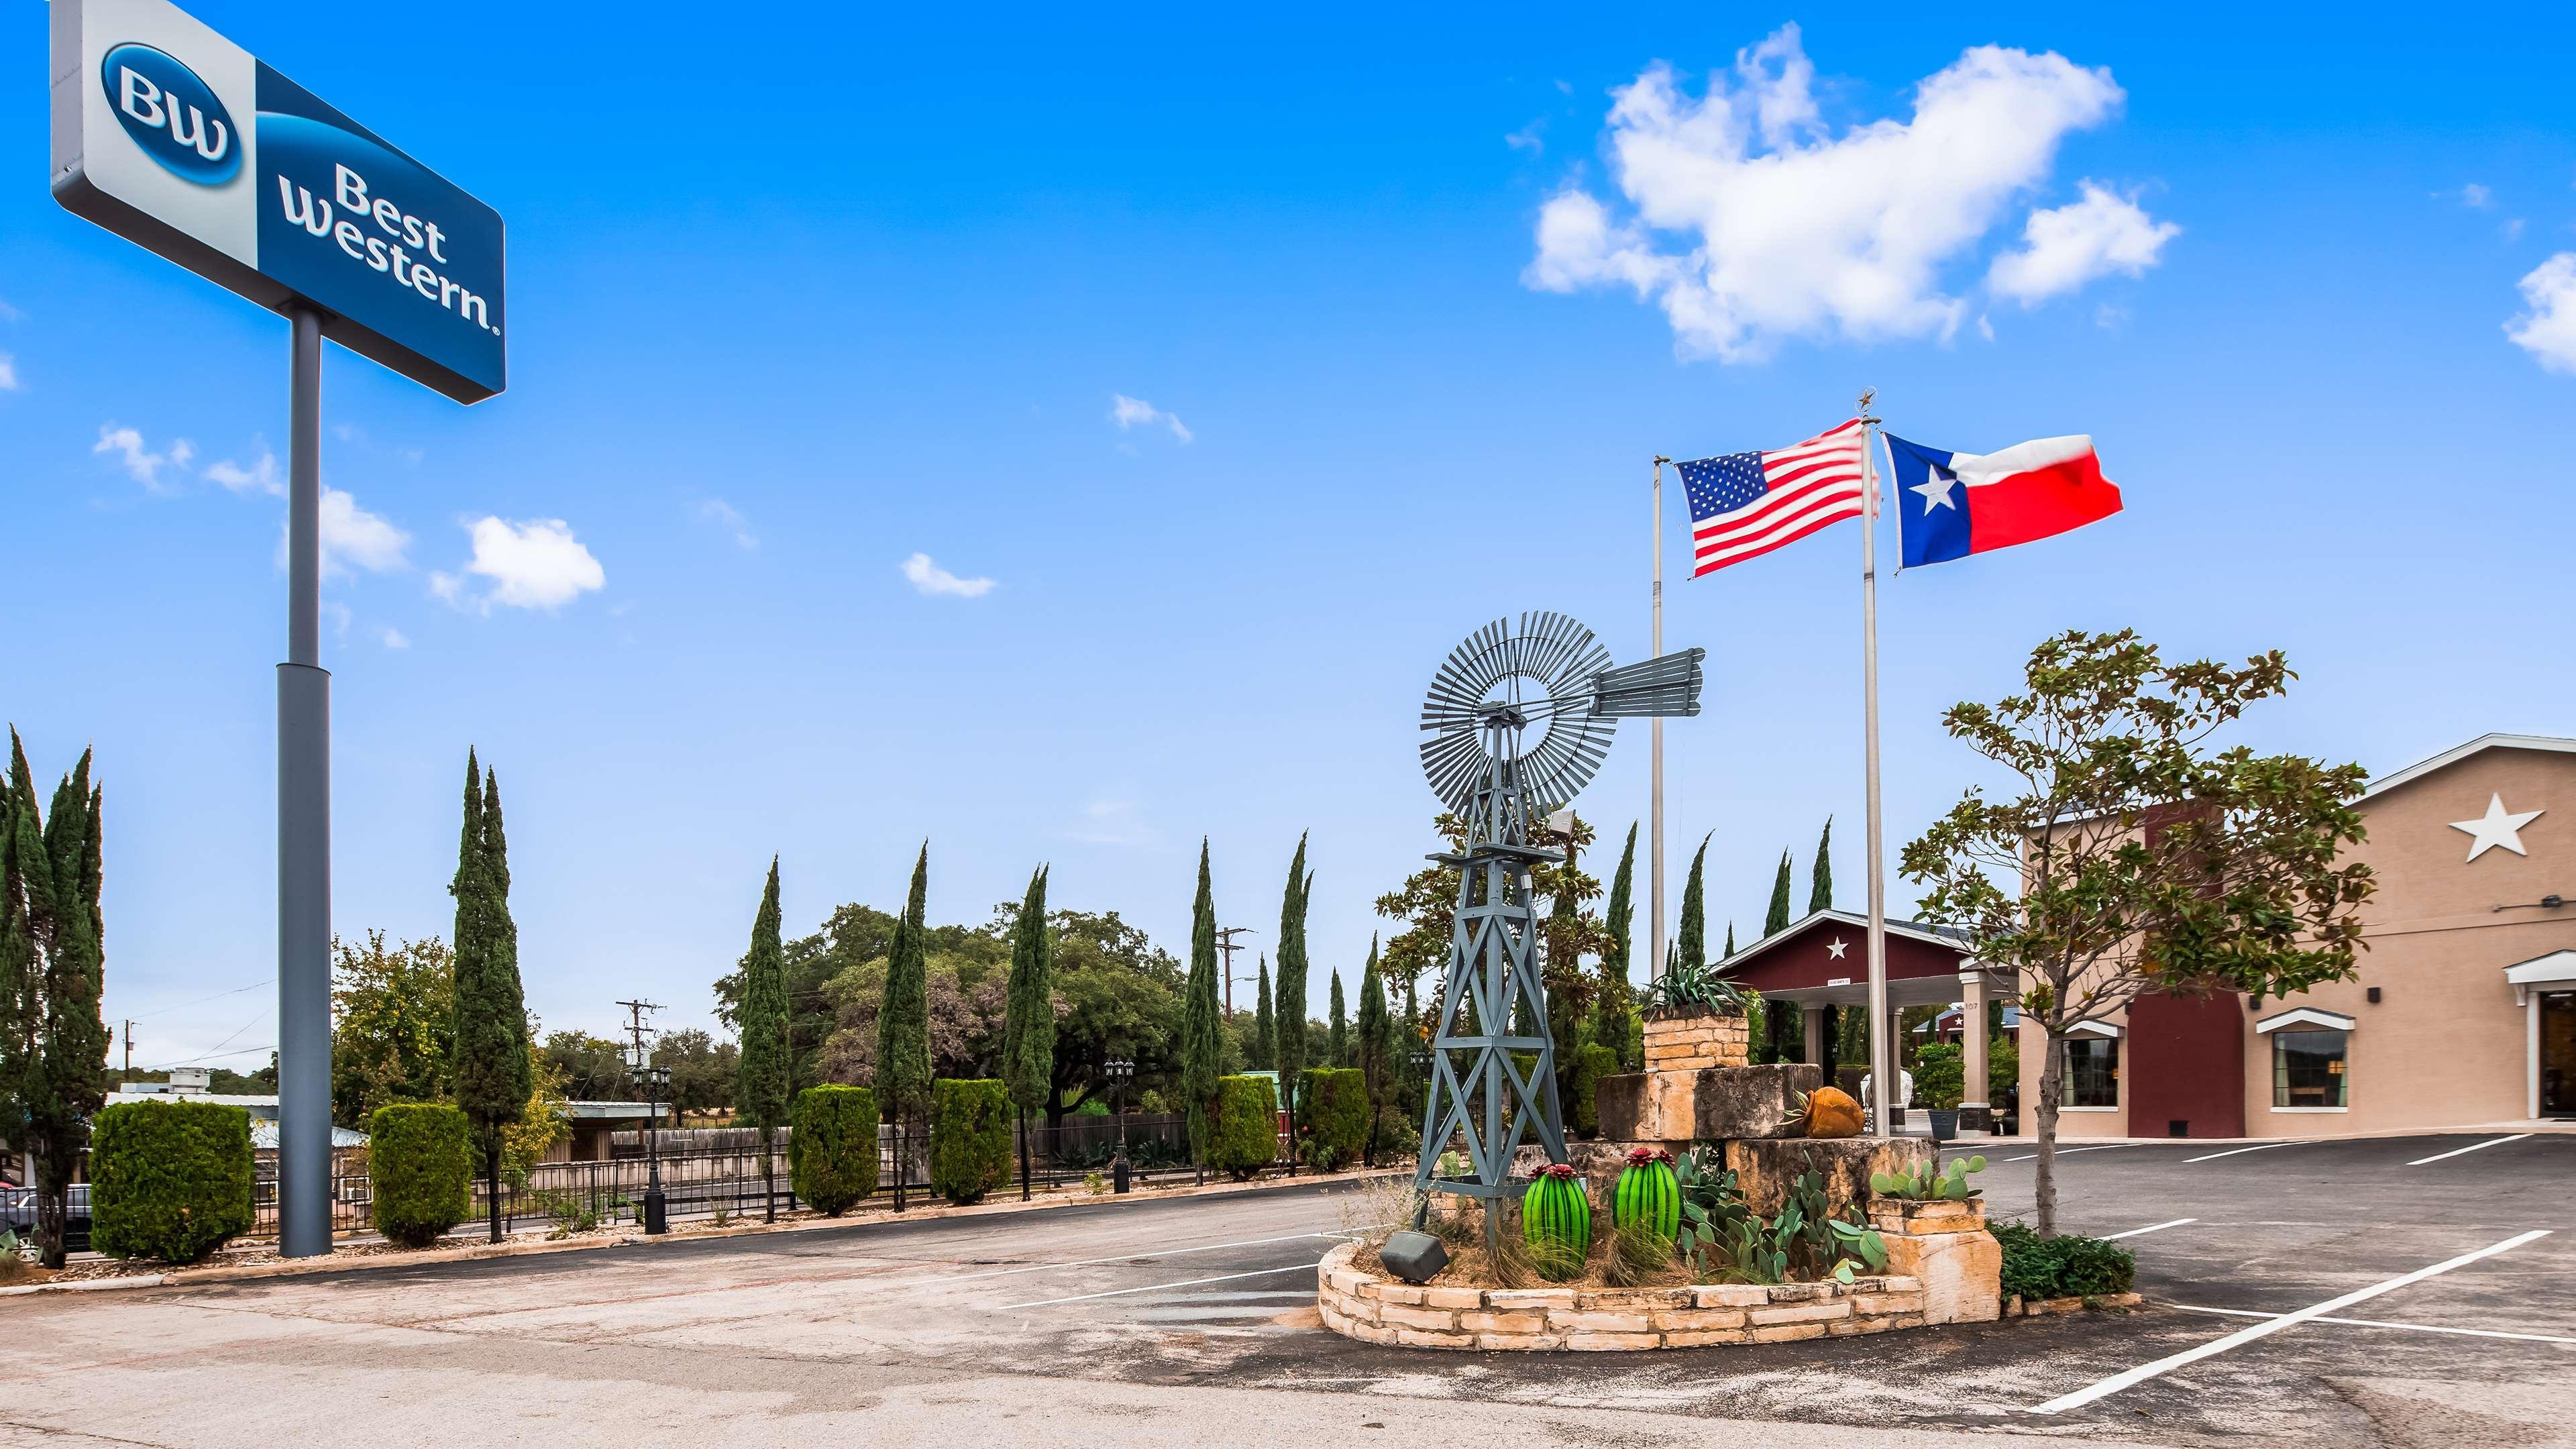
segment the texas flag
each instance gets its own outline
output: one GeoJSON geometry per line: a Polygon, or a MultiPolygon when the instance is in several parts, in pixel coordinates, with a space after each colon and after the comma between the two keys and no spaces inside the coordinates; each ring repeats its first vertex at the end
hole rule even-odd
{"type": "Polygon", "coordinates": [[[2104,478],[2089,435],[2037,439],[1984,455],[1942,451],[1882,433],[1890,459],[1891,495],[1899,514],[1904,566],[1912,567],[2006,547],[2062,533],[2122,510],[2118,487],[2104,478]]]}

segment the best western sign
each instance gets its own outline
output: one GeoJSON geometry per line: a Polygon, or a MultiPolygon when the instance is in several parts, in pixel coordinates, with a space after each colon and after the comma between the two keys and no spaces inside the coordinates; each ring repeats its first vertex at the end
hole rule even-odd
{"type": "Polygon", "coordinates": [[[267,307],[282,310],[299,300],[321,310],[324,335],[461,402],[476,402],[505,388],[504,227],[499,214],[164,0],[54,0],[51,45],[53,193],[66,208],[267,307]]]}

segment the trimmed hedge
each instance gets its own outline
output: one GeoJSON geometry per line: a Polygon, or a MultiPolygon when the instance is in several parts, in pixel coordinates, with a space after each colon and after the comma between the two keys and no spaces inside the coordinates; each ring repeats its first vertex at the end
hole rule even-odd
{"type": "Polygon", "coordinates": [[[1223,1171],[1238,1181],[1251,1179],[1274,1162],[1278,1155],[1277,1095],[1271,1078],[1236,1075],[1220,1077],[1207,1149],[1207,1167],[1223,1171]]]}
{"type": "Polygon", "coordinates": [[[990,1079],[939,1079],[932,1084],[930,1128],[931,1185],[953,1204],[963,1205],[979,1201],[1008,1175],[1012,1157],[1013,1108],[1003,1082],[990,1079]]]}
{"type": "Polygon", "coordinates": [[[1306,1105],[1298,1125],[1300,1136],[1300,1159],[1323,1171],[1337,1171],[1358,1157],[1366,1145],[1369,1107],[1363,1072],[1355,1069],[1313,1068],[1301,1073],[1300,1100],[1306,1105]]]}
{"type": "Polygon", "coordinates": [[[1598,1043],[1584,1043],[1577,1051],[1567,1081],[1567,1100],[1561,1103],[1565,1126],[1573,1135],[1588,1139],[1598,1135],[1598,1119],[1597,1089],[1602,1077],[1620,1074],[1617,1052],[1598,1043]]]}
{"type": "Polygon", "coordinates": [[[387,1239],[409,1248],[426,1248],[472,1214],[471,1189],[475,1167],[470,1121],[460,1109],[442,1104],[411,1103],[382,1106],[369,1119],[369,1167],[374,1225],[387,1239]]]}
{"type": "Polygon", "coordinates": [[[1992,1230],[2002,1249],[2001,1292],[2028,1300],[2102,1296],[2133,1291],[2135,1278],[2135,1254],[2107,1240],[2070,1235],[2044,1239],[2022,1223],[1997,1224],[1992,1230]]]}
{"type": "Polygon", "coordinates": [[[837,1216],[874,1194],[879,1178],[879,1115],[873,1091],[865,1088],[826,1083],[800,1091],[791,1107],[789,1153],[794,1195],[825,1216],[837,1216]]]}
{"type": "Polygon", "coordinates": [[[172,1263],[197,1262],[251,1227],[253,1170],[248,1112],[242,1108],[202,1102],[171,1101],[117,1104],[104,1108],[96,1117],[90,1156],[93,1248],[109,1256],[157,1258],[172,1263]]]}

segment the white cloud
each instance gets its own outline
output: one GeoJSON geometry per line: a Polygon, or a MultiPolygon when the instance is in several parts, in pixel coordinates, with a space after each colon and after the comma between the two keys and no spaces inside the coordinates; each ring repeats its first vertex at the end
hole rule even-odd
{"type": "Polygon", "coordinates": [[[1542,135],[1547,117],[1539,117],[1531,121],[1521,129],[1504,136],[1505,144],[1512,149],[1530,151],[1534,156],[1544,151],[1542,135]]]}
{"type": "Polygon", "coordinates": [[[5,352],[0,352],[0,391],[16,391],[22,386],[14,369],[14,360],[11,355],[5,352]]]}
{"type": "Polygon", "coordinates": [[[94,455],[113,455],[129,476],[153,493],[176,492],[175,485],[165,485],[159,476],[165,467],[175,472],[183,471],[194,454],[193,445],[184,438],[174,440],[161,452],[147,449],[143,436],[136,429],[108,424],[101,427],[98,439],[92,450],[94,455]]]}
{"type": "Polygon", "coordinates": [[[1194,434],[1173,414],[1160,410],[1148,402],[1122,394],[1113,394],[1113,407],[1108,416],[1115,422],[1122,432],[1136,426],[1165,425],[1178,441],[1185,444],[1194,441],[1194,434]]]}
{"type": "Polygon", "coordinates": [[[2023,248],[1996,257],[1987,279],[1990,289],[2027,307],[2076,290],[2090,282],[2116,272],[2135,277],[2157,263],[2162,246],[2182,231],[2178,225],[2153,220],[2131,198],[2123,197],[2089,179],[2081,182],[2082,199],[2063,207],[2033,211],[2025,224],[2023,248]]]}
{"type": "Polygon", "coordinates": [[[379,634],[380,641],[387,650],[398,650],[407,649],[411,646],[408,638],[397,629],[391,626],[383,626],[379,634]]]}
{"type": "Polygon", "coordinates": [[[273,453],[263,450],[251,466],[246,469],[228,458],[207,467],[203,475],[235,493],[255,493],[283,497],[287,489],[278,474],[277,462],[273,453]]]}
{"type": "Polygon", "coordinates": [[[737,546],[746,551],[756,550],[760,544],[757,536],[752,532],[744,515],[723,500],[719,498],[703,500],[698,509],[700,517],[730,532],[737,546]]]}
{"type": "Polygon", "coordinates": [[[1123,845],[1150,843],[1154,838],[1154,832],[1142,816],[1138,801],[1124,798],[1104,797],[1092,800],[1084,808],[1082,823],[1064,833],[1074,840],[1089,844],[1123,845]]]}
{"type": "Polygon", "coordinates": [[[923,596],[953,596],[967,598],[981,597],[995,587],[996,581],[990,578],[961,578],[937,566],[928,554],[916,552],[900,564],[901,572],[923,596]]]}
{"type": "Polygon", "coordinates": [[[347,576],[347,564],[372,572],[387,572],[404,568],[410,535],[385,519],[358,506],[350,493],[326,486],[321,490],[319,516],[323,577],[347,576]]]}
{"type": "Polygon", "coordinates": [[[2493,205],[2493,192],[2487,185],[2472,182],[2461,187],[2458,194],[2463,205],[2475,209],[2487,209],[2493,205]]]}
{"type": "MultiPolygon", "coordinates": [[[[494,606],[552,610],[587,592],[604,588],[604,568],[561,519],[540,519],[518,522],[488,516],[466,523],[474,549],[463,571],[492,580],[492,586],[474,602],[486,614],[494,606]]],[[[428,579],[433,595],[462,606],[465,580],[458,575],[435,570],[428,579]]]]}
{"type": "Polygon", "coordinates": [[[2546,370],[2576,373],[2576,251],[2557,253],[2521,280],[2518,287],[2532,311],[2514,319],[2505,327],[2511,340],[2531,353],[2546,370]]]}
{"type": "Polygon", "coordinates": [[[320,612],[331,619],[335,639],[345,640],[353,618],[352,610],[343,602],[335,600],[324,600],[319,603],[320,612]]]}
{"type": "Polygon", "coordinates": [[[2511,218],[2499,226],[2499,233],[2504,242],[2511,243],[2519,240],[2527,225],[2526,218],[2511,218]]]}
{"type": "Polygon", "coordinates": [[[2107,121],[2125,100],[2107,70],[2082,68],[2056,54],[1977,46],[1918,86],[1911,121],[1879,120],[1831,135],[1812,96],[1813,70],[1791,25],[1737,56],[1734,80],[1713,76],[1703,99],[1687,96],[1673,70],[1657,63],[1617,92],[1608,118],[1614,178],[1630,214],[1619,215],[1580,187],[1566,190],[1542,207],[1525,284],[1545,291],[1621,285],[1664,309],[1684,355],[1759,361],[1784,337],[1836,335],[1855,340],[1949,335],[1966,317],[1965,303],[1943,292],[1939,274],[1992,232],[2016,195],[2047,180],[2063,137],[2107,121]]]}

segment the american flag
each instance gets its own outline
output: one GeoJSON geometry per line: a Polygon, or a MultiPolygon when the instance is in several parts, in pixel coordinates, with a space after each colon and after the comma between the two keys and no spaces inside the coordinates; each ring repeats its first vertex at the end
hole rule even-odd
{"type": "Polygon", "coordinates": [[[1763,554],[1863,511],[1865,427],[1857,417],[1785,450],[1747,452],[1679,463],[1693,521],[1696,576],[1763,554]]]}

